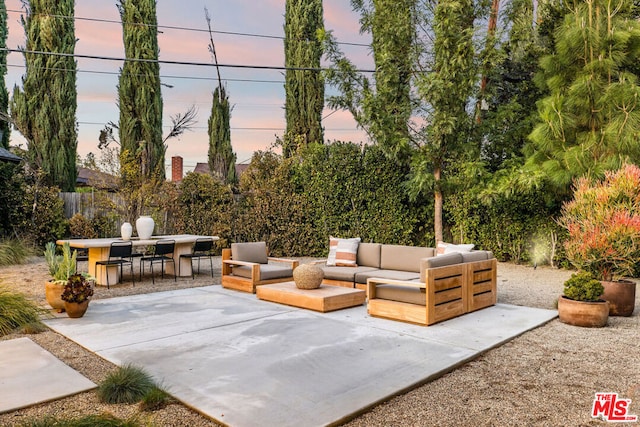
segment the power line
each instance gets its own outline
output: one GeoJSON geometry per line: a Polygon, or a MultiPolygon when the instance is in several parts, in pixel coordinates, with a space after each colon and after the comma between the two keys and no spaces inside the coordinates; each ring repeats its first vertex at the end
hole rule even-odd
{"type": "MultiPolygon", "coordinates": [[[[119,77],[120,73],[116,72],[77,69],[75,70],[65,68],[49,67],[31,67],[34,69],[41,70],[54,71],[73,72],[89,74],[110,75],[115,75],[119,77]]],[[[222,81],[237,82],[264,83],[272,83],[285,84],[284,80],[269,80],[249,79],[245,79],[223,78],[222,81]]],[[[210,77],[188,76],[164,75],[160,75],[159,78],[175,79],[198,80],[213,81],[217,81],[217,78],[210,77]]],[[[11,64],[7,64],[7,67],[22,68],[26,68],[26,65],[11,64]]],[[[128,73],[129,76],[141,76],[141,74],[133,73],[128,73]]]]}
{"type": "MultiPolygon", "coordinates": [[[[53,52],[37,51],[21,49],[0,48],[0,51],[5,51],[11,53],[33,54],[86,59],[110,61],[119,61],[158,64],[213,67],[215,66],[227,68],[252,69],[263,70],[292,71],[313,71],[317,72],[324,71],[330,71],[332,68],[318,67],[320,68],[310,67],[294,67],[278,66],[256,65],[230,64],[217,64],[187,61],[162,60],[156,59],[132,58],[125,58],[69,53],[53,52]]],[[[364,73],[375,73],[375,70],[355,70],[353,71],[364,73]]]]}
{"type": "MultiPolygon", "coordinates": [[[[44,16],[57,18],[70,19],[80,21],[84,21],[104,23],[110,23],[122,25],[129,25],[129,24],[122,21],[97,18],[88,18],[82,17],[51,14],[35,14],[35,16],[44,16]]],[[[284,36],[269,35],[250,33],[212,30],[211,33],[238,36],[270,39],[285,40],[284,36]]],[[[178,26],[157,25],[142,23],[134,23],[130,25],[140,25],[150,27],[154,27],[158,29],[167,29],[184,31],[201,32],[208,33],[209,29],[194,28],[178,26]]],[[[370,47],[370,45],[362,43],[346,42],[338,42],[338,44],[344,45],[364,47],[370,47]]],[[[7,12],[18,13],[24,13],[24,11],[12,9],[8,9],[7,12]]]]}

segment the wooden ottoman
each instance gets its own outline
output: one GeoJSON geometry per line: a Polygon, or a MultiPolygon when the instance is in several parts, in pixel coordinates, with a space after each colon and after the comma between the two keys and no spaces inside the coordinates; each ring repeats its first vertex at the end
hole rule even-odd
{"type": "Polygon", "coordinates": [[[346,288],[337,286],[323,285],[316,289],[300,289],[296,287],[295,282],[291,281],[259,286],[256,289],[256,294],[259,299],[263,300],[321,312],[327,312],[357,306],[364,304],[366,297],[366,292],[360,289],[346,288]]]}

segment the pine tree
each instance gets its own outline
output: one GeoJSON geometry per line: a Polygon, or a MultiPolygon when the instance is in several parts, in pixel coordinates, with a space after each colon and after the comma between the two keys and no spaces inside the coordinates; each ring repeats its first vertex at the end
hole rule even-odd
{"type": "Polygon", "coordinates": [[[323,142],[322,113],[324,105],[324,80],[319,70],[298,70],[289,68],[310,68],[319,69],[322,52],[321,43],[318,39],[318,32],[324,30],[322,0],[287,0],[285,11],[285,38],[284,42],[286,71],[285,78],[285,88],[286,98],[285,102],[286,128],[283,145],[283,154],[288,157],[294,153],[299,145],[323,142]]]}
{"type": "Polygon", "coordinates": [[[119,136],[121,147],[121,174],[125,184],[148,181],[163,181],[165,177],[164,161],[166,148],[162,136],[162,112],[163,106],[159,76],[156,4],[156,0],[119,0],[118,6],[123,24],[123,37],[126,59],[133,59],[125,62],[121,70],[118,87],[120,115],[119,126],[119,136]],[[135,60],[147,60],[143,62],[135,60]]]}
{"type": "MultiPolygon", "coordinates": [[[[9,101],[5,78],[7,71],[7,52],[0,49],[0,113],[7,114],[9,101]]],[[[7,12],[5,3],[3,0],[0,4],[0,48],[6,48],[6,42],[8,34],[7,19],[7,12]]],[[[0,119],[0,147],[9,148],[10,131],[10,127],[7,121],[0,119]]]]}
{"type": "Polygon", "coordinates": [[[208,123],[209,145],[208,158],[211,173],[225,183],[237,183],[237,178],[235,169],[236,157],[232,150],[230,129],[229,125],[230,121],[230,109],[229,100],[224,87],[218,87],[214,90],[211,114],[208,123]]]}
{"type": "MultiPolygon", "coordinates": [[[[77,174],[76,166],[77,136],[76,110],[77,104],[76,75],[76,64],[73,56],[61,56],[38,53],[25,53],[26,73],[22,80],[22,89],[15,86],[11,109],[14,122],[27,141],[30,159],[44,171],[46,182],[60,187],[64,191],[74,191],[77,174]]],[[[73,55],[76,41],[74,27],[74,0],[51,1],[47,0],[30,0],[27,16],[21,20],[26,34],[26,50],[33,52],[49,52],[73,55]]]]}
{"type": "Polygon", "coordinates": [[[629,0],[586,0],[575,5],[572,12],[566,15],[562,24],[555,33],[555,53],[542,58],[540,79],[549,91],[549,95],[538,103],[539,122],[531,134],[530,156],[525,166],[530,173],[535,173],[555,187],[558,193],[566,192],[575,178],[586,175],[600,178],[606,170],[617,169],[625,161],[640,163],[640,68],[640,24],[633,16],[633,2],[629,0]]]}

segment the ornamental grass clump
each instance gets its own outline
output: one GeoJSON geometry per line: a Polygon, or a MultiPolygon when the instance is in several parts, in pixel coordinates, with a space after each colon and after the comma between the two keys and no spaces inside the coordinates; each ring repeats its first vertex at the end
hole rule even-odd
{"type": "Polygon", "coordinates": [[[132,404],[140,401],[156,386],[151,376],[142,369],[131,365],[125,365],[108,375],[106,379],[98,386],[98,395],[101,401],[112,404],[121,403],[132,404]]]}
{"type": "Polygon", "coordinates": [[[604,180],[594,181],[587,178],[581,178],[576,181],[573,199],[564,205],[559,223],[568,230],[568,237],[565,243],[566,254],[571,263],[580,270],[589,272],[598,280],[610,281],[625,277],[632,277],[640,256],[640,167],[630,164],[625,164],[617,171],[606,173],[604,180]]]}
{"type": "Polygon", "coordinates": [[[0,336],[7,335],[17,330],[21,329],[26,333],[36,333],[45,330],[46,326],[41,322],[40,316],[47,312],[42,309],[24,295],[17,293],[4,286],[0,286],[0,336]]]}

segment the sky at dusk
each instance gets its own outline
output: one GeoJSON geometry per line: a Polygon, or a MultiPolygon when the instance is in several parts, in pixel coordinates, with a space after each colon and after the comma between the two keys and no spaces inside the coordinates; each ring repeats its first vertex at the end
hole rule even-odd
{"type": "MultiPolygon", "coordinates": [[[[214,40],[219,64],[236,65],[284,66],[283,35],[285,0],[182,0],[158,0],[157,5],[158,25],[168,27],[159,29],[160,60],[213,64],[208,50],[209,34],[205,31],[206,25],[204,7],[209,10],[214,31],[277,36],[274,39],[214,33],[214,40]]],[[[231,68],[223,67],[221,71],[232,106],[231,129],[232,146],[240,163],[249,160],[253,152],[270,148],[277,137],[284,134],[284,71],[231,68]]],[[[211,108],[212,92],[218,82],[214,66],[178,65],[160,64],[164,108],[163,117],[165,135],[169,129],[172,116],[185,111],[193,104],[199,110],[194,130],[169,141],[165,160],[168,167],[172,156],[179,155],[184,158],[185,172],[194,169],[196,162],[207,162],[208,139],[207,124],[211,108]]],[[[117,94],[118,76],[122,61],[87,59],[78,58],[77,88],[78,92],[78,153],[83,157],[90,152],[97,154],[98,132],[110,121],[118,123],[117,94]]],[[[76,19],[76,54],[120,58],[124,57],[120,19],[115,1],[93,0],[79,0],[75,7],[76,18],[88,18],[92,20],[76,19]]],[[[324,25],[341,42],[369,44],[370,37],[359,33],[358,15],[351,11],[349,2],[342,0],[324,0],[324,25]]],[[[349,112],[324,110],[325,140],[365,142],[367,137],[356,125],[349,112]]],[[[7,47],[13,49],[25,46],[24,31],[20,23],[22,8],[21,0],[6,0],[9,28],[7,47]]],[[[8,59],[7,87],[11,93],[15,84],[20,85],[25,70],[23,54],[10,52],[8,59]]],[[[342,45],[342,50],[361,69],[373,69],[373,61],[369,47],[342,45]]],[[[12,131],[11,145],[25,144],[17,131],[12,131]]]]}

